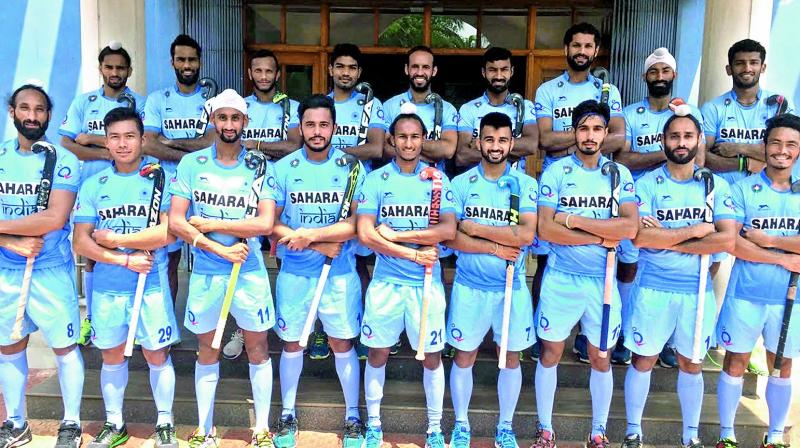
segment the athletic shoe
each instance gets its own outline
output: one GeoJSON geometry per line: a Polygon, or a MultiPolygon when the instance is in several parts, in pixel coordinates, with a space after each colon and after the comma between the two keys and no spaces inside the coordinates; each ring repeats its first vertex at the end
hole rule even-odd
{"type": "Polygon", "coordinates": [[[688,444],[682,445],[684,444],[678,445],[684,448],[705,448],[699,438],[691,438],[688,444]]]}
{"type": "Polygon", "coordinates": [[[740,445],[739,444],[738,442],[734,440],[729,438],[724,438],[726,439],[719,439],[716,444],[714,448],[736,448],[740,445]]]}
{"type": "Polygon", "coordinates": [[[80,332],[77,344],[87,346],[91,341],[91,334],[92,330],[91,325],[91,320],[88,318],[84,318],[80,325],[80,332]]]}
{"type": "Polygon", "coordinates": [[[605,434],[598,434],[594,436],[590,435],[585,445],[586,448],[607,448],[611,445],[608,439],[605,434]]]}
{"type": "Polygon", "coordinates": [[[401,341],[398,340],[390,349],[390,355],[392,355],[392,356],[397,354],[402,346],[402,345],[401,341]]]}
{"type": "Polygon", "coordinates": [[[461,423],[456,422],[453,430],[451,434],[450,444],[450,448],[470,448],[471,433],[467,426],[461,423]]]}
{"type": "Polygon", "coordinates": [[[519,448],[516,438],[515,433],[510,429],[503,429],[496,432],[494,444],[496,448],[519,448]]]}
{"type": "Polygon", "coordinates": [[[361,448],[364,442],[363,429],[363,423],[358,417],[351,417],[344,423],[342,443],[342,448],[361,448]]]}
{"type": "Polygon", "coordinates": [[[629,365],[631,361],[631,351],[625,347],[621,338],[617,343],[612,351],[611,356],[611,362],[615,364],[622,365],[629,365]]]}
{"type": "Polygon", "coordinates": [[[638,434],[630,434],[626,436],[621,445],[621,448],[642,448],[643,446],[640,435],[638,434]]]}
{"type": "Polygon", "coordinates": [[[661,367],[666,368],[675,368],[679,365],[673,349],[669,346],[665,345],[660,353],[658,362],[661,367]]]}
{"type": "Polygon", "coordinates": [[[328,344],[327,337],[326,333],[319,331],[321,332],[314,332],[312,341],[309,345],[309,358],[313,360],[320,360],[328,358],[330,355],[330,348],[328,344]]]}
{"type": "Polygon", "coordinates": [[[556,448],[556,441],[555,434],[551,431],[539,427],[536,432],[533,444],[532,443],[531,448],[556,448]]]}
{"type": "Polygon", "coordinates": [[[123,444],[130,438],[125,424],[118,428],[112,422],[105,422],[100,432],[93,441],[89,443],[88,448],[113,448],[123,444]]]}
{"type": "Polygon", "coordinates": [[[383,442],[383,434],[381,426],[377,426],[367,425],[365,436],[364,448],[380,448],[383,442]]]}
{"type": "Polygon", "coordinates": [[[225,359],[232,360],[236,359],[242,354],[244,347],[244,338],[243,331],[237,328],[232,334],[230,339],[228,343],[226,343],[223,349],[223,356],[225,359]]]}
{"type": "Polygon", "coordinates": [[[81,438],[82,432],[80,426],[73,422],[62,422],[58,429],[57,438],[54,448],[79,448],[81,444],[81,438]]]}
{"type": "Polygon", "coordinates": [[[356,352],[359,360],[367,360],[368,358],[369,351],[369,347],[366,346],[359,341],[356,341],[354,345],[355,345],[356,352]]]}
{"type": "Polygon", "coordinates": [[[764,434],[760,448],[789,448],[790,446],[789,444],[785,444],[780,442],[767,442],[767,434],[764,434]]]}
{"type": "Polygon", "coordinates": [[[218,441],[216,435],[216,428],[212,428],[211,433],[203,435],[199,434],[200,429],[198,427],[190,436],[188,440],[188,444],[189,448],[214,448],[218,447],[218,441]]]}
{"type": "Polygon", "coordinates": [[[578,333],[575,338],[573,346],[572,351],[577,356],[579,361],[583,363],[589,364],[590,362],[588,354],[588,338],[584,335],[578,333]]]}
{"type": "Polygon", "coordinates": [[[532,347],[530,352],[532,360],[538,362],[539,360],[540,355],[541,351],[541,344],[539,339],[537,337],[536,341],[532,347]]]}
{"type": "Polygon", "coordinates": [[[278,429],[273,438],[273,442],[277,448],[295,448],[297,445],[296,439],[298,432],[298,420],[292,415],[282,416],[278,423],[278,429]]]}
{"type": "Polygon", "coordinates": [[[449,344],[445,343],[444,347],[441,353],[442,358],[453,358],[455,355],[455,349],[451,346],[449,344]]]}
{"type": "Polygon", "coordinates": [[[425,448],[445,448],[445,442],[444,437],[441,431],[435,431],[427,433],[426,438],[425,448]]]}
{"type": "Polygon", "coordinates": [[[32,441],[32,436],[30,428],[27,421],[24,424],[22,428],[14,428],[13,422],[6,420],[0,428],[0,448],[10,448],[22,446],[32,441]]]}
{"type": "Polygon", "coordinates": [[[274,446],[273,441],[268,429],[261,430],[263,431],[253,433],[251,444],[251,448],[273,448],[274,446]]]}
{"type": "Polygon", "coordinates": [[[174,426],[171,424],[168,423],[156,426],[154,436],[154,444],[155,448],[179,448],[179,444],[174,426]]]}

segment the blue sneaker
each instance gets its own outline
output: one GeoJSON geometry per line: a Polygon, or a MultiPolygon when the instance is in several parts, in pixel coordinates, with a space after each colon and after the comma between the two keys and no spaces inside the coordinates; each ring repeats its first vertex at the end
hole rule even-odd
{"type": "Polygon", "coordinates": [[[273,442],[276,448],[296,448],[297,444],[296,438],[298,433],[298,420],[292,415],[282,416],[278,424],[278,429],[273,437],[273,442]]]}
{"type": "Polygon", "coordinates": [[[381,426],[376,426],[368,425],[365,436],[364,444],[364,448],[380,448],[383,442],[383,434],[381,426]]]}
{"type": "Polygon", "coordinates": [[[675,353],[673,349],[667,345],[665,345],[660,353],[658,362],[661,367],[666,368],[675,368],[678,366],[678,362],[675,353]]]}
{"type": "Polygon", "coordinates": [[[354,344],[355,346],[356,352],[359,360],[367,360],[368,358],[369,351],[369,347],[368,347],[364,345],[359,341],[358,341],[354,344]]]}
{"type": "Polygon", "coordinates": [[[611,356],[611,362],[615,364],[624,365],[630,364],[631,360],[631,351],[625,347],[622,339],[619,339],[617,343],[612,351],[611,356]]]}
{"type": "Polygon", "coordinates": [[[586,336],[581,334],[577,334],[575,338],[573,347],[572,352],[577,356],[579,361],[583,363],[589,364],[590,362],[588,354],[588,340],[586,336]]]}
{"type": "Polygon", "coordinates": [[[495,440],[495,448],[519,448],[516,439],[515,433],[510,429],[502,429],[496,431],[495,440]]]}
{"type": "Polygon", "coordinates": [[[444,437],[441,431],[436,431],[427,433],[426,439],[425,448],[445,448],[445,444],[444,437]]]}
{"type": "Polygon", "coordinates": [[[363,423],[359,418],[353,417],[349,417],[344,425],[342,444],[342,448],[361,448],[364,442],[363,429],[363,423]]]}
{"type": "Polygon", "coordinates": [[[309,358],[313,360],[320,360],[328,358],[330,355],[330,348],[328,344],[326,333],[319,331],[321,332],[315,332],[310,336],[311,342],[308,347],[309,353],[309,358]]]}
{"type": "Polygon", "coordinates": [[[461,423],[456,422],[453,430],[451,434],[450,444],[450,448],[469,448],[470,446],[471,433],[469,428],[465,425],[461,423]]]}

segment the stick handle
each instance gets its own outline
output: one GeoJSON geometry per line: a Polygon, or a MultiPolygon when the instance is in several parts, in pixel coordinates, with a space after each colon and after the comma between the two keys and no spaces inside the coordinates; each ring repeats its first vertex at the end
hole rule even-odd
{"type": "Polygon", "coordinates": [[[131,315],[129,325],[124,352],[124,356],[128,357],[132,356],[135,336],[139,320],[147,274],[143,273],[139,273],[138,276],[137,283],[131,315]]]}
{"type": "Polygon", "coordinates": [[[423,284],[423,294],[421,308],[421,314],[419,331],[419,335],[415,359],[422,361],[425,359],[425,342],[427,330],[427,325],[428,311],[430,299],[430,294],[432,286],[432,266],[426,266],[423,284]]]}
{"type": "Polygon", "coordinates": [[[704,307],[706,291],[708,271],[709,267],[709,255],[701,255],[700,264],[700,274],[697,301],[692,356],[691,362],[695,364],[702,363],[701,351],[702,341],[702,333],[704,317],[704,307]]]}
{"type": "Polygon", "coordinates": [[[15,321],[12,329],[11,340],[18,340],[22,339],[22,329],[29,293],[32,277],[32,273],[35,257],[27,257],[26,264],[21,287],[15,321]]]}
{"type": "Polygon", "coordinates": [[[508,349],[509,331],[513,289],[513,283],[515,268],[514,263],[508,262],[506,269],[505,286],[503,308],[501,331],[501,339],[499,356],[498,361],[498,369],[506,369],[506,361],[508,349]]]}
{"type": "Polygon", "coordinates": [[[227,286],[215,332],[211,347],[214,349],[219,349],[221,345],[221,342],[232,301],[241,267],[241,263],[234,263],[227,286]]]}
{"type": "Polygon", "coordinates": [[[305,348],[308,343],[308,339],[317,317],[317,312],[321,297],[331,268],[332,260],[329,256],[324,263],[316,288],[314,296],[311,302],[309,310],[300,336],[299,343],[300,346],[305,348]]]}
{"type": "Polygon", "coordinates": [[[608,354],[608,335],[610,323],[610,312],[614,283],[614,279],[616,260],[616,250],[612,248],[608,250],[606,262],[603,297],[600,343],[599,351],[598,355],[602,358],[606,358],[608,354]]]}
{"type": "Polygon", "coordinates": [[[789,286],[787,292],[781,328],[780,332],[771,376],[776,377],[780,377],[780,372],[782,365],[784,353],[791,317],[792,311],[796,296],[797,291],[798,273],[791,272],[789,286]]]}

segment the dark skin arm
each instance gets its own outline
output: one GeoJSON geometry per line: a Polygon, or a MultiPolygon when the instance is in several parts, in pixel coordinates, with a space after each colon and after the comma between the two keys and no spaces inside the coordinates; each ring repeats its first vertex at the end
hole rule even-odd
{"type": "Polygon", "coordinates": [[[8,220],[0,220],[0,234],[5,234],[23,236],[41,236],[64,227],[72,211],[76,196],[75,192],[64,190],[53,190],[50,195],[48,209],[25,216],[18,219],[8,220]]]}
{"type": "MultiPolygon", "coordinates": [[[[459,232],[471,237],[492,241],[502,245],[514,247],[522,247],[530,245],[533,242],[536,231],[537,223],[537,214],[530,212],[520,214],[520,220],[519,225],[495,226],[486,225],[477,223],[471,220],[461,220],[458,227],[459,232]]],[[[445,244],[450,248],[450,244],[445,244]]]]}
{"type": "Polygon", "coordinates": [[[442,213],[440,216],[440,221],[436,224],[423,229],[410,230],[406,231],[397,231],[385,224],[379,225],[376,229],[381,237],[391,242],[400,244],[407,243],[429,246],[437,244],[443,241],[451,240],[455,237],[456,229],[456,221],[454,213],[442,213]]]}
{"type": "Polygon", "coordinates": [[[455,156],[456,158],[456,165],[462,167],[468,167],[473,166],[480,162],[481,156],[471,132],[458,132],[458,142],[455,156]]]}
{"type": "Polygon", "coordinates": [[[271,142],[260,141],[260,145],[258,140],[244,140],[243,143],[246,149],[258,149],[265,154],[272,160],[277,160],[297,150],[302,144],[301,136],[298,128],[292,128],[288,130],[287,140],[271,142]]]}
{"type": "Polygon", "coordinates": [[[105,137],[86,134],[79,134],[74,140],[66,136],[61,136],[60,144],[74,154],[78,159],[83,161],[92,160],[111,160],[110,153],[105,147],[105,137]]]}
{"type": "MultiPolygon", "coordinates": [[[[357,215],[357,229],[360,242],[374,251],[385,255],[408,260],[424,266],[435,264],[438,260],[438,249],[436,245],[425,246],[415,249],[390,241],[379,234],[375,226],[378,218],[375,215],[367,214],[357,215]]],[[[454,221],[452,226],[455,227],[454,221]]]]}
{"type": "Polygon", "coordinates": [[[354,155],[360,160],[369,160],[382,158],[384,150],[384,141],[386,132],[380,128],[369,128],[367,134],[367,140],[365,144],[359,146],[355,146],[341,149],[346,153],[354,155]]]}

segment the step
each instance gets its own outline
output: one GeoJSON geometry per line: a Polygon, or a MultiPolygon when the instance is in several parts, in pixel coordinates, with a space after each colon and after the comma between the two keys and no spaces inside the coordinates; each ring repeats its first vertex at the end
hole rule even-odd
{"type": "MultiPolygon", "coordinates": [[[[386,432],[421,433],[426,429],[425,397],[421,382],[388,380],[386,385],[381,414],[386,432]]],[[[335,379],[306,378],[301,381],[297,398],[298,418],[316,430],[337,430],[341,427],[344,407],[339,384],[335,379]]],[[[558,390],[553,421],[560,440],[584,440],[591,423],[591,403],[588,389],[563,387],[558,390]]],[[[643,424],[648,443],[672,445],[681,431],[680,410],[675,392],[651,392],[643,424]]],[[[218,384],[214,423],[225,426],[249,427],[252,423],[252,399],[248,379],[225,378],[218,384]]],[[[152,422],[155,414],[147,371],[131,371],[126,397],[125,417],[132,422],[152,422]]],[[[497,417],[496,386],[476,384],[472,396],[470,417],[473,433],[477,436],[492,436],[497,417]]],[[[767,410],[763,400],[744,397],[737,416],[737,436],[746,446],[755,445],[767,425],[767,410]]],[[[32,388],[28,394],[28,412],[32,419],[59,419],[61,412],[61,398],[57,380],[55,376],[32,388]]],[[[177,424],[193,424],[197,421],[192,376],[180,375],[177,379],[177,386],[174,410],[177,424]]],[[[535,429],[535,397],[530,383],[526,382],[518,405],[515,427],[523,445],[529,444],[535,429]]],[[[104,414],[99,385],[99,370],[87,370],[82,407],[82,418],[89,420],[103,420],[104,414]]],[[[704,398],[700,435],[709,444],[716,440],[718,429],[716,396],[708,393],[704,398]]],[[[609,437],[616,443],[622,439],[625,427],[624,399],[621,391],[615,391],[608,425],[609,437]]],[[[271,422],[275,420],[280,409],[279,385],[276,376],[272,398],[271,422]]],[[[451,428],[453,420],[451,401],[448,393],[444,402],[444,428],[451,428]]]]}

